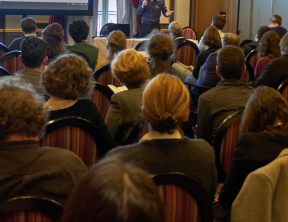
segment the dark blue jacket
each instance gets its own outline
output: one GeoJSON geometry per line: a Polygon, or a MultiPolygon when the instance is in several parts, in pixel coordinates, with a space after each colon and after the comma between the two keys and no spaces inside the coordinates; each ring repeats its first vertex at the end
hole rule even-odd
{"type": "Polygon", "coordinates": [[[276,32],[280,37],[281,39],[287,32],[288,31],[284,28],[280,26],[276,26],[278,27],[271,27],[270,30],[276,32]]]}

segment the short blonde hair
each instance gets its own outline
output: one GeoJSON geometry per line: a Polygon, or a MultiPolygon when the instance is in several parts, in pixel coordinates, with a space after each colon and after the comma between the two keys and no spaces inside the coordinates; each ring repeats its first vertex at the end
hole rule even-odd
{"type": "Polygon", "coordinates": [[[88,96],[90,92],[92,87],[91,78],[91,70],[83,59],[73,54],[66,54],[59,57],[49,65],[47,70],[43,72],[42,77],[42,83],[49,94],[55,97],[68,100],[75,100],[79,97],[83,97],[88,96]]]}
{"type": "Polygon", "coordinates": [[[143,109],[144,117],[151,125],[153,129],[162,132],[166,132],[170,134],[174,133],[175,129],[179,128],[179,126],[183,121],[187,115],[189,111],[189,95],[188,91],[180,79],[174,76],[167,74],[159,74],[152,80],[148,83],[144,91],[143,96],[143,109]]]}
{"type": "Polygon", "coordinates": [[[128,49],[123,51],[113,60],[111,64],[112,72],[113,75],[122,82],[129,88],[136,88],[142,83],[146,80],[151,78],[151,76],[149,68],[147,64],[146,58],[135,50],[133,49],[128,49]]]}
{"type": "Polygon", "coordinates": [[[173,32],[173,34],[177,36],[182,35],[183,30],[181,24],[179,22],[175,21],[174,21],[170,23],[168,27],[169,31],[169,32],[173,32]]]}
{"type": "Polygon", "coordinates": [[[123,50],[126,48],[126,38],[125,34],[121,31],[114,31],[110,33],[107,39],[107,43],[106,47],[108,50],[108,60],[112,60],[114,56],[114,54],[123,50]]]}

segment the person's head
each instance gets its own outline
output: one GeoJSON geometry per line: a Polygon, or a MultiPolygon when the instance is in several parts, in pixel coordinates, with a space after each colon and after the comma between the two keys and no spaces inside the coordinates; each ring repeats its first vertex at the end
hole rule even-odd
{"type": "Polygon", "coordinates": [[[262,86],[255,89],[253,94],[250,96],[243,114],[240,126],[240,135],[247,133],[261,133],[277,137],[288,137],[288,104],[281,94],[274,89],[266,86],[262,86]]]}
{"type": "Polygon", "coordinates": [[[231,33],[226,33],[222,39],[222,45],[223,47],[227,45],[233,45],[239,47],[240,47],[240,40],[237,34],[231,33]]]}
{"type": "Polygon", "coordinates": [[[281,55],[280,51],[280,47],[279,45],[280,41],[280,37],[279,36],[276,32],[272,31],[267,31],[269,32],[264,33],[263,37],[261,38],[260,43],[258,47],[258,58],[267,56],[272,59],[275,58],[279,57],[281,55]]]}
{"type": "Polygon", "coordinates": [[[23,140],[30,139],[37,139],[42,129],[46,122],[46,114],[43,108],[44,102],[32,87],[32,84],[21,84],[10,77],[2,77],[0,81],[0,132],[1,130],[0,139],[0,143],[11,141],[13,141],[12,138],[16,136],[22,138],[23,140]]]}
{"type": "Polygon", "coordinates": [[[262,37],[264,34],[265,33],[269,31],[270,31],[269,27],[265,26],[261,26],[258,30],[256,37],[258,40],[259,43],[260,41],[262,38],[262,37]]]}
{"type": "Polygon", "coordinates": [[[221,44],[221,38],[219,32],[216,27],[211,26],[207,28],[204,33],[203,38],[203,44],[209,47],[212,46],[219,46],[220,48],[221,44]]]}
{"type": "Polygon", "coordinates": [[[22,32],[23,30],[24,34],[31,34],[36,32],[37,27],[37,23],[35,19],[31,17],[27,17],[23,19],[22,18],[21,24],[22,32]]]}
{"type": "Polygon", "coordinates": [[[20,61],[23,63],[26,68],[32,69],[44,67],[46,64],[48,59],[47,54],[47,44],[41,39],[37,37],[31,36],[27,37],[25,37],[21,42],[20,46],[21,54],[19,57],[20,61]]]}
{"type": "Polygon", "coordinates": [[[154,183],[151,177],[142,170],[132,165],[123,163],[121,160],[115,157],[105,159],[91,167],[78,185],[75,191],[70,198],[69,202],[63,217],[63,222],[79,222],[83,221],[88,222],[106,222],[110,221],[119,222],[165,222],[165,216],[163,204],[157,187],[154,183]]]}
{"type": "Polygon", "coordinates": [[[91,88],[91,70],[83,59],[73,54],[65,54],[60,56],[55,60],[49,64],[48,68],[43,72],[42,77],[42,83],[48,93],[52,96],[66,100],[75,100],[80,97],[84,97],[89,95],[91,88]]]}
{"type": "Polygon", "coordinates": [[[173,37],[177,36],[182,35],[182,27],[180,23],[176,21],[174,21],[170,23],[168,27],[168,29],[172,36],[173,37]]]}
{"type": "Polygon", "coordinates": [[[108,60],[112,60],[115,54],[125,49],[126,47],[126,38],[125,34],[121,31],[112,31],[114,32],[110,32],[107,39],[107,43],[106,47],[108,50],[108,60]]]}
{"type": "Polygon", "coordinates": [[[87,39],[89,32],[89,27],[85,21],[81,20],[75,20],[70,24],[69,25],[69,34],[73,40],[73,41],[77,43],[81,43],[83,40],[87,40],[87,39]]]}
{"type": "Polygon", "coordinates": [[[163,72],[167,71],[170,67],[169,60],[170,57],[173,53],[175,46],[173,42],[169,36],[162,33],[157,33],[152,36],[147,44],[147,51],[151,59],[151,65],[153,72],[157,74],[163,72]]]}
{"type": "Polygon", "coordinates": [[[282,20],[281,16],[277,15],[274,15],[270,18],[269,23],[269,27],[281,26],[282,22],[282,20]]]}
{"type": "Polygon", "coordinates": [[[65,52],[66,51],[63,45],[63,41],[64,33],[62,26],[58,23],[54,23],[49,25],[43,30],[43,39],[48,45],[47,55],[49,59],[52,59],[57,56],[65,52]]]}
{"type": "Polygon", "coordinates": [[[242,74],[245,70],[245,56],[243,52],[240,47],[232,46],[233,45],[229,45],[224,47],[220,50],[220,51],[217,56],[217,63],[216,70],[218,74],[219,75],[224,79],[241,79],[242,74]]]}
{"type": "Polygon", "coordinates": [[[137,88],[142,83],[149,80],[151,77],[150,71],[148,67],[146,58],[135,50],[133,49],[128,49],[123,51],[118,55],[114,58],[111,64],[112,72],[113,75],[123,83],[130,89],[137,88]]]}
{"type": "Polygon", "coordinates": [[[284,55],[288,54],[288,33],[286,33],[282,38],[280,42],[280,46],[281,54],[284,55]]]}
{"type": "Polygon", "coordinates": [[[189,95],[188,91],[180,79],[175,76],[166,74],[159,74],[149,82],[145,88],[143,95],[143,110],[142,108],[143,118],[145,119],[150,123],[153,129],[162,133],[166,133],[173,134],[176,129],[180,130],[180,124],[188,119],[189,105],[189,95]]]}
{"type": "Polygon", "coordinates": [[[217,16],[214,16],[212,20],[212,24],[210,24],[220,30],[222,30],[224,27],[226,23],[226,18],[224,16],[220,15],[215,15],[217,16]]]}

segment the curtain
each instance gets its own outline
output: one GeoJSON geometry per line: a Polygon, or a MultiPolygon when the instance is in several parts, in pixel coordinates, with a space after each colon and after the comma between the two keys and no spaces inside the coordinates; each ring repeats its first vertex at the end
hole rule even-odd
{"type": "Polygon", "coordinates": [[[64,31],[64,42],[67,42],[66,36],[65,21],[64,16],[55,16],[51,15],[53,16],[49,16],[49,23],[48,23],[49,25],[56,22],[60,24],[62,27],[64,31]]]}
{"type": "Polygon", "coordinates": [[[117,0],[117,23],[124,24],[130,24],[130,35],[136,34],[137,32],[137,14],[136,10],[132,5],[131,1],[129,0],[117,0]]]}
{"type": "MultiPolygon", "coordinates": [[[[138,33],[141,24],[142,16],[143,15],[137,15],[137,31],[138,33]]],[[[131,0],[131,2],[134,8],[137,9],[138,8],[139,2],[141,0],[131,0]]]]}

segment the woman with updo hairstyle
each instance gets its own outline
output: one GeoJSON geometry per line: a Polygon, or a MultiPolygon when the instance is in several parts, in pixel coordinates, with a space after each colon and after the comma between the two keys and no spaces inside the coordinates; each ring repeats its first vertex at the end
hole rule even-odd
{"type": "Polygon", "coordinates": [[[150,176],[148,175],[142,170],[128,163],[124,163],[118,158],[107,158],[91,167],[77,187],[75,191],[72,195],[64,213],[62,222],[147,222],[165,222],[165,216],[164,207],[157,187],[150,176]]]}
{"type": "Polygon", "coordinates": [[[173,53],[174,49],[175,46],[170,37],[162,33],[157,32],[152,36],[147,44],[147,52],[149,55],[151,59],[149,66],[151,74],[151,77],[154,77],[158,74],[163,73],[171,74],[176,76],[182,80],[184,80],[184,79],[179,72],[170,66],[170,58],[173,53]]]}
{"type": "Polygon", "coordinates": [[[63,41],[64,35],[64,31],[62,27],[59,23],[55,23],[48,25],[43,31],[43,39],[47,44],[48,46],[47,51],[48,61],[47,65],[48,64],[55,58],[59,55],[64,53],[66,50],[64,46],[64,39],[63,41]]]}
{"type": "Polygon", "coordinates": [[[121,31],[113,31],[108,35],[107,40],[106,46],[108,55],[107,59],[105,62],[101,62],[97,64],[96,69],[97,69],[106,64],[111,62],[116,54],[125,49],[126,49],[126,38],[125,34],[121,31]]]}
{"type": "Polygon", "coordinates": [[[121,144],[125,138],[126,134],[136,121],[141,118],[141,114],[142,98],[145,83],[149,81],[151,76],[147,63],[146,58],[133,49],[127,49],[119,53],[119,55],[116,55],[111,64],[112,74],[121,82],[128,88],[128,90],[117,93],[112,96],[111,100],[111,104],[106,117],[105,121],[109,130],[117,144],[121,144]]]}
{"type": "Polygon", "coordinates": [[[241,119],[239,139],[238,143],[236,147],[233,162],[219,196],[219,204],[217,210],[224,209],[225,211],[229,211],[233,202],[238,194],[248,174],[259,168],[264,166],[276,159],[282,150],[288,147],[288,103],[278,91],[266,86],[264,87],[258,87],[250,97],[247,104],[241,119]]]}
{"type": "Polygon", "coordinates": [[[133,162],[138,166],[146,170],[150,174],[158,174],[170,172],[178,172],[186,174],[193,177],[199,181],[203,186],[212,200],[215,192],[217,181],[217,176],[215,164],[215,156],[213,148],[204,140],[195,139],[191,139],[182,136],[181,127],[181,123],[187,120],[189,109],[189,95],[188,91],[180,79],[172,75],[164,74],[159,74],[149,82],[145,88],[143,95],[143,101],[142,114],[143,118],[149,122],[150,126],[149,133],[143,136],[139,143],[121,147],[112,150],[106,155],[114,155],[118,154],[123,155],[124,158],[133,162]]]}
{"type": "Polygon", "coordinates": [[[264,34],[261,39],[258,48],[258,60],[255,67],[254,76],[255,80],[259,78],[260,75],[263,68],[270,62],[275,58],[281,56],[280,47],[280,38],[278,34],[273,31],[269,31],[265,33],[264,34]]]}
{"type": "Polygon", "coordinates": [[[106,146],[104,151],[99,150],[99,154],[102,155],[106,153],[111,148],[115,147],[115,143],[97,107],[89,97],[92,89],[91,76],[91,70],[83,59],[73,54],[65,54],[60,56],[55,60],[51,62],[47,69],[42,73],[42,83],[51,97],[43,107],[48,109],[48,117],[49,121],[63,117],[72,116],[84,118],[94,124],[101,131],[102,137],[106,142],[106,146]]]}

